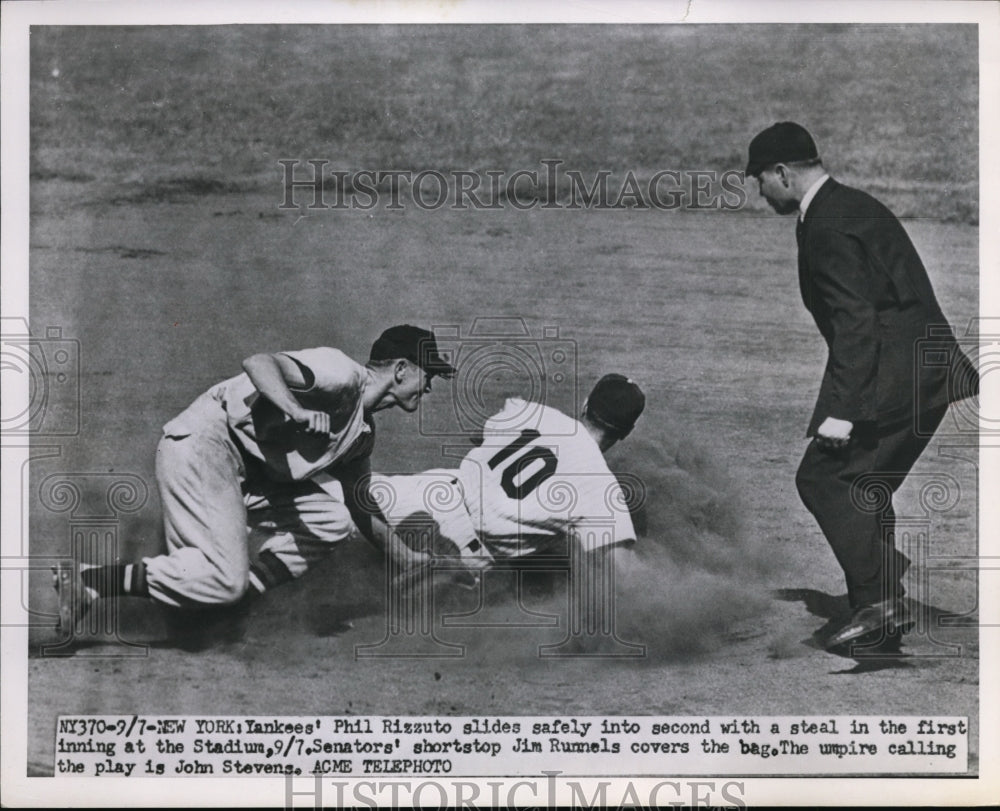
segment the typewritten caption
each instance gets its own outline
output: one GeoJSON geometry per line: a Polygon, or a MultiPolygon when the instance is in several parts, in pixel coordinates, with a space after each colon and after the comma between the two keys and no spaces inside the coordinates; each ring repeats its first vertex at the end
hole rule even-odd
{"type": "Polygon", "coordinates": [[[97,777],[325,775],[431,775],[476,776],[538,774],[540,758],[572,766],[573,773],[603,775],[732,773],[736,774],[963,773],[967,771],[968,723],[965,717],[784,717],[333,717],[61,716],[57,719],[54,774],[97,777]]]}

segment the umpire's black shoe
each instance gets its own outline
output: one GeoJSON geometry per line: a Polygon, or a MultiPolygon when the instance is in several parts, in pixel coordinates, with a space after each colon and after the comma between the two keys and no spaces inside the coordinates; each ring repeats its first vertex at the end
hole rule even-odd
{"type": "Polygon", "coordinates": [[[827,639],[824,646],[828,650],[840,647],[853,642],[875,642],[884,637],[889,637],[908,631],[914,624],[903,599],[896,598],[857,608],[850,620],[827,639]]]}

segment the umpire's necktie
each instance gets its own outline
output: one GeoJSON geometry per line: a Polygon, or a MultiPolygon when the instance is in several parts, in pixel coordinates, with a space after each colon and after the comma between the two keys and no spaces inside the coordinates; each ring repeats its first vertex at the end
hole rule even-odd
{"type": "Polygon", "coordinates": [[[797,258],[799,280],[803,301],[808,309],[811,311],[812,293],[811,285],[808,280],[808,271],[806,258],[803,250],[804,228],[804,223],[801,217],[798,217],[796,222],[797,258]]]}

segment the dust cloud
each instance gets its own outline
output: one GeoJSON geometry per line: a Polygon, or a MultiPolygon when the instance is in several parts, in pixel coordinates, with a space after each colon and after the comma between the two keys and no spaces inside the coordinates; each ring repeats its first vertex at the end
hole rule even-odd
{"type": "MultiPolygon", "coordinates": [[[[751,538],[743,529],[741,500],[722,467],[672,426],[665,424],[628,438],[609,458],[609,465],[624,486],[638,537],[634,546],[618,549],[614,557],[615,585],[613,593],[614,631],[583,627],[558,652],[632,657],[638,645],[645,649],[640,658],[655,663],[713,651],[733,639],[754,635],[752,618],[763,611],[769,601],[762,577],[774,563],[767,550],[766,539],[751,538]]],[[[481,597],[438,588],[436,609],[444,614],[475,610],[475,622],[492,627],[464,628],[460,638],[473,657],[489,661],[524,657],[525,661],[537,655],[540,646],[559,644],[572,626],[572,598],[565,573],[490,572],[481,597]],[[559,617],[558,628],[544,625],[543,617],[559,617]]]]}

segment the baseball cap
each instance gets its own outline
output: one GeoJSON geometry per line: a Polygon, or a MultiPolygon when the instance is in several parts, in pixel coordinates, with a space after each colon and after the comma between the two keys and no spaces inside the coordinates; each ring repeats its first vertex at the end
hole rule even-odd
{"type": "Polygon", "coordinates": [[[756,135],[751,142],[749,148],[749,158],[746,170],[747,177],[756,177],[767,167],[777,163],[787,163],[814,159],[819,157],[816,145],[812,137],[806,129],[797,123],[786,121],[776,123],[756,135]]]}
{"type": "Polygon", "coordinates": [[[429,374],[449,378],[455,374],[456,369],[439,354],[436,339],[432,332],[410,324],[394,326],[386,329],[372,345],[369,361],[392,360],[402,358],[413,362],[429,374]]]}
{"type": "Polygon", "coordinates": [[[588,417],[613,430],[622,438],[630,433],[645,406],[645,395],[634,381],[621,374],[612,373],[604,376],[597,382],[587,400],[586,411],[588,417]]]}

